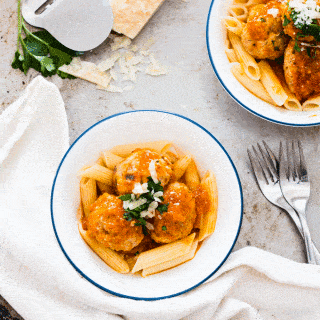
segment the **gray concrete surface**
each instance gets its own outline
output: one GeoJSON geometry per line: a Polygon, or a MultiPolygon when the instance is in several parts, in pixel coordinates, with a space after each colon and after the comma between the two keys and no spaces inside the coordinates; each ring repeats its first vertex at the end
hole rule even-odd
{"type": "MultiPolygon", "coordinates": [[[[64,100],[69,123],[71,142],[75,140],[82,132],[97,121],[115,113],[132,110],[154,109],[165,110],[181,114],[190,118],[209,130],[223,145],[233,160],[240,176],[244,199],[244,216],[241,231],[234,250],[238,250],[246,246],[254,246],[300,262],[305,262],[305,254],[303,244],[295,228],[286,213],[270,204],[262,195],[257,187],[250,168],[246,148],[264,139],[276,151],[280,140],[298,138],[302,141],[307,159],[312,186],[312,192],[308,208],[308,220],[314,241],[320,250],[320,212],[319,208],[320,202],[319,194],[320,190],[319,141],[319,127],[297,128],[278,125],[259,118],[251,114],[233,101],[220,84],[212,68],[208,57],[206,45],[206,23],[210,0],[167,0],[133,43],[139,46],[152,37],[156,40],[150,49],[161,62],[170,67],[170,74],[157,77],[140,74],[133,90],[122,93],[114,93],[98,90],[94,85],[79,79],[73,80],[62,80],[56,77],[48,79],[58,85],[64,100]]],[[[0,113],[19,96],[26,86],[38,73],[31,71],[26,75],[10,67],[16,45],[17,21],[15,0],[1,0],[0,8],[0,113]]],[[[96,62],[107,56],[109,45],[107,41],[99,47],[85,55],[84,60],[96,62]]],[[[0,292],[5,299],[6,292],[0,292]]],[[[20,306],[13,306],[18,312],[20,306]]]]}

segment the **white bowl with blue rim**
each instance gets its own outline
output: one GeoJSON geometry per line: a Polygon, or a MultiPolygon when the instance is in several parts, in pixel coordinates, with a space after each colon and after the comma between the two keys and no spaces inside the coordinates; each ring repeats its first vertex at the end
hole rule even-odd
{"type": "Polygon", "coordinates": [[[63,158],[57,170],[52,189],[51,204],[52,223],[57,240],[63,252],[76,271],[97,287],[117,296],[139,300],[154,300],[172,297],[181,294],[197,287],[212,277],[227,259],[237,239],[240,229],[242,218],[242,193],[239,178],[233,163],[226,151],[213,135],[198,124],[189,119],[179,115],[160,111],[146,110],[117,114],[100,121],[85,131],[71,146],[63,158]],[[83,166],[94,162],[99,156],[100,152],[122,144],[158,140],[170,140],[180,149],[193,155],[201,174],[210,168],[215,174],[217,179],[219,198],[218,218],[215,233],[205,240],[193,260],[172,269],[144,278],[130,274],[119,274],[106,265],[84,242],[78,232],[76,215],[79,204],[79,180],[78,172],[83,166]]]}
{"type": "Polygon", "coordinates": [[[268,103],[263,101],[252,94],[241,85],[234,77],[230,70],[230,63],[225,53],[226,29],[221,20],[222,18],[227,16],[227,9],[233,1],[217,0],[213,0],[210,7],[207,22],[207,28],[206,32],[207,42],[207,47],[210,60],[217,77],[224,88],[228,92],[232,98],[248,111],[262,118],[279,124],[293,126],[312,126],[320,124],[320,108],[309,111],[298,112],[296,111],[291,111],[284,108],[274,106],[268,103]]]}

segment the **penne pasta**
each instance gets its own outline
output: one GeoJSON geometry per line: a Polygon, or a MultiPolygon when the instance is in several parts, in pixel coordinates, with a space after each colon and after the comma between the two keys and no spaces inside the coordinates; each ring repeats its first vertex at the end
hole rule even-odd
{"type": "Polygon", "coordinates": [[[210,171],[208,171],[202,180],[201,184],[208,193],[210,198],[210,204],[208,212],[203,214],[200,222],[199,241],[203,240],[214,232],[217,218],[218,202],[218,192],[215,175],[210,171]]]}
{"type": "Polygon", "coordinates": [[[320,95],[309,99],[303,103],[302,107],[303,111],[309,111],[319,107],[320,105],[320,95]]]}
{"type": "Polygon", "coordinates": [[[182,177],[190,163],[191,163],[192,159],[189,155],[185,155],[185,156],[179,159],[175,162],[173,167],[174,175],[175,179],[178,180],[182,177]]]}
{"type": "Polygon", "coordinates": [[[289,110],[296,111],[302,111],[302,107],[301,104],[294,94],[292,93],[285,82],[281,82],[282,85],[284,90],[288,97],[284,103],[284,107],[289,110]]]}
{"type": "Polygon", "coordinates": [[[254,80],[259,80],[261,75],[259,67],[257,63],[253,57],[248,53],[247,53],[242,44],[240,37],[235,34],[231,32],[228,32],[229,39],[234,49],[237,56],[238,60],[241,64],[244,70],[248,77],[254,80]]]}
{"type": "Polygon", "coordinates": [[[131,272],[134,273],[138,271],[167,261],[172,260],[189,252],[192,244],[195,237],[195,232],[185,238],[156,248],[141,253],[138,258],[136,263],[133,268],[131,272]]]}
{"type": "Polygon", "coordinates": [[[288,98],[288,96],[285,91],[279,80],[267,61],[263,60],[261,60],[258,64],[260,69],[261,75],[261,81],[268,93],[269,93],[271,97],[278,106],[282,106],[288,98]]]}
{"type": "Polygon", "coordinates": [[[267,1],[265,0],[234,0],[234,4],[241,4],[248,8],[250,8],[252,6],[259,4],[265,3],[267,1]]]}
{"type": "Polygon", "coordinates": [[[249,91],[257,97],[271,104],[275,104],[273,100],[262,84],[259,80],[254,80],[248,77],[244,71],[240,63],[232,63],[231,67],[231,71],[235,78],[249,91]]]}
{"type": "Polygon", "coordinates": [[[200,179],[198,171],[195,163],[193,159],[192,159],[190,163],[185,172],[185,182],[187,186],[190,190],[194,190],[200,183],[200,179]]]}
{"type": "Polygon", "coordinates": [[[243,22],[242,22],[235,17],[229,16],[226,17],[222,19],[222,20],[224,24],[227,29],[228,30],[235,34],[239,36],[241,36],[242,31],[244,26],[243,22]]]}
{"type": "Polygon", "coordinates": [[[79,221],[78,225],[79,231],[83,239],[94,252],[109,266],[116,271],[120,273],[127,273],[130,271],[128,263],[125,261],[123,257],[116,252],[104,246],[99,243],[94,239],[89,236],[87,232],[83,230],[81,223],[79,221]]]}
{"type": "Polygon", "coordinates": [[[96,162],[97,164],[101,166],[105,166],[105,163],[103,158],[101,157],[100,156],[96,162]]]}
{"type": "Polygon", "coordinates": [[[225,52],[227,56],[230,63],[237,62],[238,62],[238,60],[235,52],[229,40],[230,39],[226,39],[225,44],[225,48],[226,46],[225,52]]]}
{"type": "Polygon", "coordinates": [[[171,151],[168,151],[162,155],[167,158],[172,164],[176,162],[178,160],[178,156],[172,152],[171,151]]]}
{"type": "Polygon", "coordinates": [[[112,170],[102,166],[98,164],[95,164],[83,170],[78,173],[83,177],[85,177],[93,179],[101,182],[107,184],[112,185],[113,170],[112,172],[112,170]]]}
{"type": "Polygon", "coordinates": [[[142,276],[145,277],[149,275],[161,272],[179,265],[188,261],[194,258],[195,254],[198,245],[198,241],[196,238],[193,242],[189,252],[176,258],[156,265],[146,268],[142,270],[142,276]]]}
{"type": "Polygon", "coordinates": [[[80,190],[81,200],[85,217],[87,218],[90,213],[90,207],[94,202],[97,198],[97,193],[96,182],[94,179],[86,178],[82,178],[80,182],[80,190]]]}
{"type": "Polygon", "coordinates": [[[111,149],[110,152],[121,157],[126,157],[130,155],[134,150],[139,148],[142,149],[150,149],[160,153],[167,148],[168,148],[168,145],[172,145],[173,144],[168,141],[153,141],[155,142],[150,142],[136,143],[124,145],[116,146],[111,149]]]}
{"type": "Polygon", "coordinates": [[[240,21],[246,21],[248,16],[248,11],[247,7],[243,4],[237,3],[239,4],[234,4],[228,7],[228,11],[232,16],[236,18],[240,21]]]}
{"type": "Polygon", "coordinates": [[[113,194],[114,192],[113,187],[110,185],[105,183],[99,182],[101,181],[96,181],[96,183],[101,194],[106,193],[113,194]]]}
{"type": "Polygon", "coordinates": [[[113,170],[117,164],[124,160],[123,158],[117,155],[116,155],[109,151],[103,151],[102,153],[102,157],[106,166],[110,169],[113,170]]]}

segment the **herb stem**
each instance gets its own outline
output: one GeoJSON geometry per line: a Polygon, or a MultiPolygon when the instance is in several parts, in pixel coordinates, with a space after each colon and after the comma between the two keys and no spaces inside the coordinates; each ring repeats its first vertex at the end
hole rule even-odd
{"type": "Polygon", "coordinates": [[[18,30],[17,47],[17,51],[19,51],[19,46],[21,37],[22,27],[22,23],[21,6],[21,0],[18,0],[18,10],[17,14],[18,18],[18,30]]]}

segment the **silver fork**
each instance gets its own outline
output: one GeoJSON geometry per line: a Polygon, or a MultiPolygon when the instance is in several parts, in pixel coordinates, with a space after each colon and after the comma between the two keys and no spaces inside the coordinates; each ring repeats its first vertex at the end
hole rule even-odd
{"type": "Polygon", "coordinates": [[[296,142],[292,141],[291,143],[286,142],[286,158],[283,149],[281,141],[280,143],[280,168],[279,172],[280,176],[280,184],[283,195],[289,204],[294,208],[298,215],[301,224],[307,252],[308,262],[312,264],[320,264],[320,260],[317,256],[316,251],[312,249],[312,241],[306,217],[306,207],[310,194],[310,182],[308,176],[305,160],[300,140],[296,142]]]}
{"type": "MultiPolygon", "coordinates": [[[[301,236],[304,237],[304,234],[300,220],[295,210],[290,206],[286,200],[283,195],[280,187],[279,176],[279,162],[274,154],[265,142],[264,140],[263,143],[265,150],[261,147],[259,143],[257,144],[259,152],[253,145],[252,147],[253,153],[248,149],[248,154],[255,177],[258,185],[262,193],[268,201],[277,206],[281,208],[287,212],[295,224],[301,236]]],[[[320,254],[312,242],[310,251],[311,250],[316,253],[313,255],[317,256],[318,261],[320,261],[320,254]]]]}

